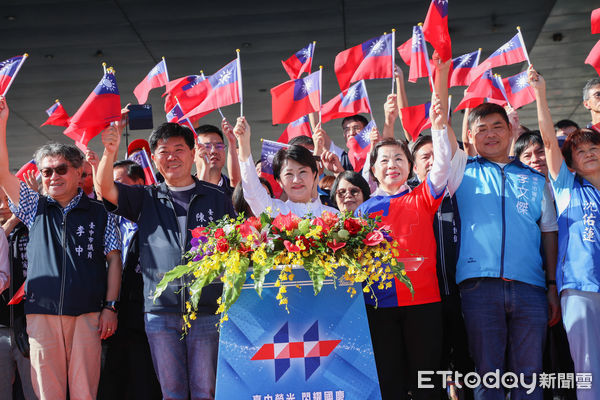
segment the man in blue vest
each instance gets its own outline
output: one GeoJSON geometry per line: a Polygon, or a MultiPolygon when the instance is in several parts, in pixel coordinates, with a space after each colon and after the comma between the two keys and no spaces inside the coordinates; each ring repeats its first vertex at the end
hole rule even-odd
{"type": "Polygon", "coordinates": [[[116,302],[119,292],[121,273],[120,239],[114,217],[108,214],[102,204],[85,196],[79,186],[85,156],[74,146],[55,143],[45,145],[36,151],[35,159],[42,176],[43,195],[38,194],[10,173],[6,140],[6,124],[9,112],[5,100],[0,97],[0,182],[11,202],[11,210],[29,229],[29,243],[27,247],[28,265],[25,310],[30,341],[31,375],[34,390],[40,399],[66,398],[68,392],[71,398],[91,399],[96,397],[100,372],[101,340],[111,336],[117,328],[116,302]]]}
{"type": "Polygon", "coordinates": [[[190,173],[194,163],[195,145],[192,131],[175,123],[164,123],[151,134],[149,140],[153,161],[165,181],[157,186],[128,186],[113,182],[113,161],[116,157],[121,136],[119,122],[116,127],[109,127],[101,134],[105,149],[99,165],[97,178],[107,209],[137,224],[141,266],[144,284],[145,312],[145,326],[155,370],[165,399],[214,399],[218,337],[217,326],[219,318],[215,313],[217,309],[217,298],[221,295],[222,285],[211,285],[203,289],[196,320],[191,321],[189,333],[182,337],[183,317],[189,297],[188,290],[182,290],[183,282],[175,282],[153,303],[152,296],[157,284],[167,272],[176,266],[187,262],[183,257],[186,251],[190,249],[191,230],[217,220],[226,215],[235,216],[231,201],[223,189],[216,185],[195,179],[190,173]]]}

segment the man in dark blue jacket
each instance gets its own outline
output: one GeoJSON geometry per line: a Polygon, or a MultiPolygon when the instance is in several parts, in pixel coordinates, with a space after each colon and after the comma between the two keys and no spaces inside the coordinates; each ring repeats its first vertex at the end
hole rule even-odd
{"type": "Polygon", "coordinates": [[[189,292],[182,289],[184,282],[176,281],[153,303],[152,296],[156,286],[166,272],[178,265],[185,263],[183,256],[190,248],[191,230],[196,227],[235,213],[231,201],[222,189],[215,185],[195,179],[191,174],[195,151],[193,133],[189,129],[174,123],[164,123],[152,133],[149,140],[152,153],[152,158],[158,170],[165,177],[165,182],[157,186],[128,186],[113,182],[113,161],[116,156],[120,140],[119,124],[102,132],[102,139],[105,149],[98,170],[98,181],[107,209],[137,224],[141,266],[144,283],[145,311],[145,327],[150,345],[153,361],[164,398],[214,399],[218,336],[217,327],[218,321],[216,300],[221,294],[221,285],[212,285],[203,289],[196,320],[191,321],[190,332],[182,338],[183,317],[189,292]]]}

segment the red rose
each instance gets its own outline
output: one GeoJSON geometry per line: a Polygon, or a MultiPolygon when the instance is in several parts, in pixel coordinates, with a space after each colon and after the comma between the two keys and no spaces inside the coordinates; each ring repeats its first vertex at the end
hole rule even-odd
{"type": "Polygon", "coordinates": [[[301,250],[298,246],[292,243],[288,240],[285,240],[283,243],[287,250],[291,252],[300,252],[301,250]]]}
{"type": "Polygon", "coordinates": [[[191,232],[193,238],[198,238],[202,236],[206,236],[207,229],[205,227],[199,226],[199,227],[192,229],[191,232]]]}
{"type": "Polygon", "coordinates": [[[361,230],[363,225],[359,222],[359,220],[353,218],[349,218],[344,221],[344,227],[351,235],[355,235],[356,234],[361,230]]]}
{"type": "Polygon", "coordinates": [[[376,246],[384,240],[384,236],[382,232],[378,230],[369,233],[363,241],[364,244],[368,246],[376,246]]]}
{"type": "Polygon", "coordinates": [[[224,253],[228,251],[229,249],[229,244],[225,238],[222,238],[217,241],[216,247],[218,251],[224,253]]]}
{"type": "Polygon", "coordinates": [[[327,245],[330,249],[331,248],[334,252],[342,248],[346,245],[346,242],[340,242],[338,243],[335,239],[331,242],[328,242],[327,245]]]}
{"type": "Polygon", "coordinates": [[[223,229],[221,228],[217,228],[214,235],[215,238],[220,238],[225,236],[225,233],[223,229]]]}
{"type": "Polygon", "coordinates": [[[280,214],[273,220],[272,225],[277,228],[281,231],[292,231],[297,228],[299,223],[302,220],[298,216],[290,212],[291,213],[285,214],[280,214]]]}

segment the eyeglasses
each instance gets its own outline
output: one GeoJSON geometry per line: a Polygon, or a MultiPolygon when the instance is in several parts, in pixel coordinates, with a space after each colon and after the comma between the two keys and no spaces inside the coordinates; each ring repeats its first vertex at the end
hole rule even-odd
{"type": "Polygon", "coordinates": [[[363,127],[357,125],[353,126],[348,126],[342,129],[344,134],[351,133],[359,133],[363,128],[363,127]]]}
{"type": "Polygon", "coordinates": [[[217,150],[224,150],[227,146],[223,143],[200,143],[198,144],[203,146],[208,150],[212,150],[210,149],[214,147],[217,150]]]}
{"type": "Polygon", "coordinates": [[[338,189],[336,192],[336,196],[342,198],[344,198],[348,193],[353,197],[357,197],[361,191],[362,190],[355,188],[353,188],[348,190],[344,189],[338,189]]]}
{"type": "Polygon", "coordinates": [[[65,175],[68,171],[69,167],[70,166],[66,164],[62,164],[58,166],[53,168],[51,167],[41,169],[41,175],[46,178],[51,177],[55,171],[58,175],[65,175]]]}

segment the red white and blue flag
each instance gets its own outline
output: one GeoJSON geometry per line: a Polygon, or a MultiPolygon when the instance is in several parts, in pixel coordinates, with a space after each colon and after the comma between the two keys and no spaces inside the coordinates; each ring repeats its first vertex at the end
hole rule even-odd
{"type": "Polygon", "coordinates": [[[456,106],[455,111],[467,108],[473,108],[484,102],[486,98],[495,103],[502,105],[506,104],[506,97],[503,92],[503,88],[500,81],[494,76],[490,70],[488,70],[468,87],[464,97],[457,107],[456,106]]]}
{"type": "Polygon", "coordinates": [[[112,122],[121,120],[121,112],[120,97],[115,77],[113,71],[109,69],[86,100],[78,110],[71,118],[68,127],[63,133],[80,144],[87,145],[92,138],[98,134],[112,122]]]}
{"type": "Polygon", "coordinates": [[[361,113],[371,113],[371,109],[365,83],[361,80],[323,105],[321,111],[323,123],[335,119],[355,115],[361,113]]]}
{"type": "Polygon", "coordinates": [[[424,130],[432,126],[429,116],[431,101],[424,104],[403,108],[400,110],[402,118],[401,121],[404,128],[411,136],[414,142],[418,138],[419,134],[424,130]]]}
{"type": "Polygon", "coordinates": [[[411,58],[408,82],[416,82],[418,78],[431,76],[428,53],[421,26],[413,26],[413,35],[411,41],[411,58]]]}
{"type": "Polygon", "coordinates": [[[147,100],[150,90],[164,86],[169,82],[166,63],[164,57],[158,64],[154,66],[144,79],[136,87],[133,92],[139,104],[144,104],[147,100]]]}
{"type": "Polygon", "coordinates": [[[448,60],[452,57],[451,44],[451,39],[448,30],[448,0],[432,0],[422,28],[425,39],[430,43],[438,53],[443,62],[448,60]]]}
{"type": "Polygon", "coordinates": [[[68,127],[70,118],[62,105],[59,100],[56,100],[54,104],[50,108],[45,111],[49,118],[40,126],[48,125],[68,127]]]}
{"type": "Polygon", "coordinates": [[[29,171],[35,172],[36,178],[39,177],[40,173],[37,167],[35,160],[32,159],[21,167],[15,175],[17,178],[24,182],[25,182],[24,178],[25,174],[29,173],[29,171]]]}
{"type": "Polygon", "coordinates": [[[273,160],[276,154],[280,149],[289,147],[289,145],[281,143],[268,140],[262,140],[261,159],[261,177],[265,178],[271,185],[275,196],[275,198],[279,198],[283,191],[282,189],[274,177],[273,166],[273,160]]]}
{"type": "Polygon", "coordinates": [[[151,162],[145,150],[141,149],[141,150],[135,152],[129,155],[128,159],[133,161],[140,165],[143,168],[145,177],[145,185],[153,185],[157,183],[157,182],[151,162]]]}
{"type": "Polygon", "coordinates": [[[598,9],[593,10],[591,14],[591,32],[592,34],[596,34],[600,33],[600,8],[596,8],[598,9]]]}
{"type": "Polygon", "coordinates": [[[16,56],[2,62],[0,62],[0,92],[2,96],[5,96],[12,83],[13,80],[16,76],[22,65],[28,56],[27,54],[23,54],[25,55],[16,56]]]}
{"type": "MultiPolygon", "coordinates": [[[[172,81],[167,84],[164,96],[165,96],[165,113],[169,113],[178,103],[183,110],[191,110],[201,103],[206,97],[208,93],[207,86],[203,83],[207,78],[203,75],[190,75],[172,81]]],[[[193,123],[212,111],[209,111],[190,118],[189,118],[193,123]]]]}
{"type": "Polygon", "coordinates": [[[308,114],[289,124],[281,135],[276,142],[287,144],[289,143],[289,141],[295,137],[302,136],[312,137],[312,132],[310,122],[308,114]]]}
{"type": "Polygon", "coordinates": [[[371,120],[358,134],[349,138],[347,142],[347,145],[349,149],[348,155],[355,172],[361,171],[365,163],[371,149],[371,144],[370,135],[373,129],[377,129],[375,120],[371,120]]]}
{"type": "Polygon", "coordinates": [[[410,65],[412,54],[412,35],[410,39],[409,39],[398,47],[397,46],[397,50],[402,59],[408,67],[410,65]]]}
{"type": "Polygon", "coordinates": [[[588,64],[592,66],[597,72],[600,76],[600,41],[598,41],[594,47],[592,49],[588,55],[585,61],[585,64],[588,64]]]}
{"type": "Polygon", "coordinates": [[[482,75],[485,71],[495,67],[514,64],[528,60],[528,57],[525,45],[519,32],[509,41],[499,48],[484,61],[472,70],[472,80],[482,75]]]}
{"type": "Polygon", "coordinates": [[[384,79],[393,77],[393,39],[391,33],[370,40],[341,52],[335,58],[334,70],[341,90],[345,90],[354,82],[365,79],[384,79]]]}
{"type": "Polygon", "coordinates": [[[535,93],[532,87],[530,86],[528,78],[527,71],[525,71],[507,78],[503,79],[504,88],[505,88],[508,101],[513,109],[517,109],[523,106],[531,103],[535,101],[535,93]]]}
{"type": "Polygon", "coordinates": [[[189,118],[207,114],[219,108],[240,102],[242,98],[241,87],[241,71],[239,58],[236,58],[211,76],[207,76],[205,80],[201,82],[197,85],[206,87],[206,97],[196,106],[190,111],[186,113],[185,117],[189,118]]]}
{"type": "Polygon", "coordinates": [[[321,106],[321,69],[303,78],[285,82],[271,89],[272,101],[272,112],[273,124],[288,123],[298,120],[300,117],[319,110],[321,106]]]}
{"type": "Polygon", "coordinates": [[[285,61],[282,60],[282,64],[291,79],[299,79],[301,75],[305,72],[309,74],[311,73],[311,69],[315,46],[315,42],[312,42],[297,52],[285,61]]]}
{"type": "Polygon", "coordinates": [[[186,126],[191,129],[194,134],[194,137],[197,137],[197,134],[193,125],[189,118],[185,118],[184,115],[185,114],[181,107],[179,103],[176,103],[172,110],[171,110],[166,114],[166,118],[168,122],[172,122],[177,123],[181,125],[186,126]]]}
{"type": "Polygon", "coordinates": [[[468,53],[453,59],[452,61],[449,82],[449,87],[462,86],[469,86],[476,77],[472,77],[472,72],[475,67],[477,67],[480,57],[481,49],[474,52],[468,53]]]}

